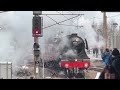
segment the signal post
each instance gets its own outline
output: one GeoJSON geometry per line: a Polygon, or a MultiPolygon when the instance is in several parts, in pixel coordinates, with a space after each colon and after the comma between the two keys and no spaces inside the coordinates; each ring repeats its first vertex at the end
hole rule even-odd
{"type": "Polygon", "coordinates": [[[34,51],[34,79],[39,79],[40,72],[39,68],[41,67],[39,67],[40,63],[40,50],[39,39],[38,41],[39,37],[42,37],[42,17],[38,16],[42,14],[42,11],[33,11],[33,13],[34,17],[33,15],[32,25],[33,23],[32,28],[32,35],[34,38],[33,50],[34,48],[33,53],[34,51]]]}

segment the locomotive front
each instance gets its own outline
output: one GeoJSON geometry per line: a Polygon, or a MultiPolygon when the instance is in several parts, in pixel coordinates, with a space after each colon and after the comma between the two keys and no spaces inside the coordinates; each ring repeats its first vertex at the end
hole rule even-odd
{"type": "Polygon", "coordinates": [[[79,77],[84,77],[84,70],[88,68],[89,68],[90,64],[90,57],[89,59],[85,51],[85,48],[89,46],[84,46],[88,44],[83,42],[85,41],[80,37],[76,35],[78,34],[71,34],[73,35],[68,35],[67,37],[69,41],[68,42],[69,46],[68,44],[67,50],[70,50],[74,52],[74,55],[67,55],[64,53],[63,52],[60,64],[64,71],[69,77],[74,77],[72,76],[79,77]]]}

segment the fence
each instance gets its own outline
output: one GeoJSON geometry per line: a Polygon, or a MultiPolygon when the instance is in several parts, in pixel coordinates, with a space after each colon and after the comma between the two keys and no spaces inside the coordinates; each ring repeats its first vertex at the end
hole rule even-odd
{"type": "Polygon", "coordinates": [[[10,62],[0,62],[0,79],[12,79],[12,63],[10,62]]]}

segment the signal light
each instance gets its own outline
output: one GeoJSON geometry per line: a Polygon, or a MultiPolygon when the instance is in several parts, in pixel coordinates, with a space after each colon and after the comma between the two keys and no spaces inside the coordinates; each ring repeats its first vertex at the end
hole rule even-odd
{"type": "Polygon", "coordinates": [[[33,27],[32,34],[33,32],[33,37],[40,37],[42,35],[41,30],[42,32],[41,28],[42,30],[42,25],[41,21],[42,23],[42,18],[38,16],[34,16],[33,19],[33,27]]]}
{"type": "Polygon", "coordinates": [[[38,43],[34,43],[33,47],[34,49],[34,55],[37,57],[39,57],[40,53],[39,47],[40,49],[40,47],[38,43]]]}

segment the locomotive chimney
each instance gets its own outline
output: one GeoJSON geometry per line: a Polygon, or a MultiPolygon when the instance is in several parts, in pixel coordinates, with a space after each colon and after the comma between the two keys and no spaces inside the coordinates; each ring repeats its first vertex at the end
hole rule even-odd
{"type": "Polygon", "coordinates": [[[74,34],[70,34],[73,36],[77,36],[77,33],[72,33],[74,34]]]}

